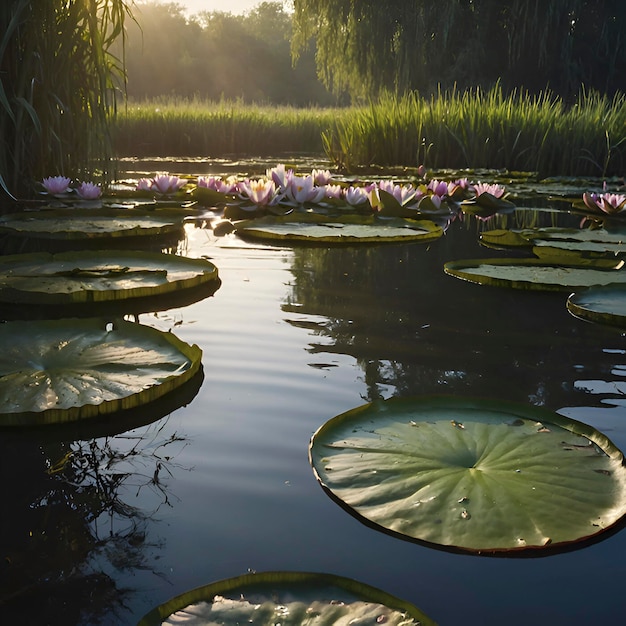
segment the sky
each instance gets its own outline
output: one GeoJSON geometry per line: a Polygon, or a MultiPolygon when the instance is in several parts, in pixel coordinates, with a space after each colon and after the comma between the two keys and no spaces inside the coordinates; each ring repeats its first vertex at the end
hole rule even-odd
{"type": "MultiPolygon", "coordinates": [[[[173,0],[174,2],[187,8],[187,14],[192,15],[204,11],[220,11],[229,12],[235,14],[241,14],[257,6],[262,0],[173,0]]],[[[167,0],[161,0],[163,3],[167,0]]]]}

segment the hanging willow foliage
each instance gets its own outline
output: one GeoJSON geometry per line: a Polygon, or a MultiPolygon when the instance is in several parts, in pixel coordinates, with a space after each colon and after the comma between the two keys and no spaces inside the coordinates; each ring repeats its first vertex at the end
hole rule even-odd
{"type": "Polygon", "coordinates": [[[124,36],[124,21],[131,15],[129,0],[4,0],[0,5],[0,134],[2,141],[0,151],[0,184],[6,193],[13,196],[24,195],[33,190],[33,182],[46,176],[61,174],[75,179],[88,178],[106,183],[111,174],[112,162],[111,123],[116,111],[116,95],[124,86],[123,62],[112,53],[112,44],[124,36]]]}
{"type": "Polygon", "coordinates": [[[294,0],[294,36],[292,40],[292,54],[296,59],[310,41],[315,41],[319,76],[334,93],[349,93],[353,99],[374,96],[387,90],[403,92],[408,90],[433,91],[437,86],[488,87],[499,81],[505,89],[522,88],[536,92],[547,89],[564,97],[576,95],[582,86],[611,94],[623,89],[626,69],[626,3],[622,0],[393,0],[383,3],[376,0],[294,0]]]}

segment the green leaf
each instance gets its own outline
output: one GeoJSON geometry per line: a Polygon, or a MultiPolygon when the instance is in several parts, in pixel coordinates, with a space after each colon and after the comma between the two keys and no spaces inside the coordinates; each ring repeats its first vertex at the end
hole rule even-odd
{"type": "Polygon", "coordinates": [[[492,401],[442,397],[383,400],[351,410],[330,420],[313,435],[309,453],[314,472],[324,489],[359,519],[400,537],[456,550],[485,554],[514,553],[561,548],[595,536],[617,524],[626,513],[626,471],[622,454],[609,439],[591,427],[540,408],[492,401]]]}
{"type": "Polygon", "coordinates": [[[591,259],[563,250],[556,250],[548,248],[534,248],[543,258],[519,259],[510,259],[506,258],[492,259],[461,260],[444,263],[444,271],[448,274],[472,282],[488,285],[520,289],[554,291],[563,291],[599,285],[626,284],[626,270],[621,270],[623,262],[613,259],[591,259]]]}
{"type": "Polygon", "coordinates": [[[295,214],[282,217],[267,217],[245,223],[238,226],[236,233],[243,238],[248,238],[294,242],[351,244],[360,243],[381,243],[407,241],[416,241],[427,242],[441,237],[444,229],[428,220],[410,220],[399,218],[380,219],[373,216],[362,216],[354,215],[337,218],[310,213],[295,214]]]}
{"type": "Polygon", "coordinates": [[[28,238],[61,239],[96,239],[100,241],[111,238],[144,236],[151,237],[181,233],[185,215],[179,211],[154,210],[149,212],[132,209],[89,209],[73,208],[71,209],[47,209],[10,214],[0,216],[0,234],[28,238]]]}
{"type": "Polygon", "coordinates": [[[622,328],[626,328],[626,286],[612,286],[592,288],[571,294],[567,301],[567,309],[575,316],[586,320],[622,328]]]}
{"type": "Polygon", "coordinates": [[[516,230],[505,230],[501,229],[483,232],[480,236],[481,243],[491,247],[501,248],[543,246],[584,252],[613,253],[626,254],[626,232],[614,231],[609,231],[603,228],[593,229],[581,229],[550,227],[539,227],[535,228],[516,230]]]}
{"type": "Polygon", "coordinates": [[[83,320],[71,319],[36,322],[8,322],[0,325],[0,343],[3,348],[0,354],[0,426],[16,426],[69,422],[134,408],[162,397],[187,382],[200,370],[202,353],[199,347],[186,344],[174,335],[135,323],[92,318],[83,320]]]}
{"type": "Polygon", "coordinates": [[[206,259],[192,259],[175,255],[132,251],[111,251],[99,250],[59,253],[37,253],[0,257],[0,301],[10,303],[54,305],[117,302],[146,297],[161,296],[218,282],[218,269],[206,259]]]}
{"type": "Polygon", "coordinates": [[[220,624],[236,626],[240,624],[296,626],[318,624],[372,624],[381,623],[400,626],[436,626],[435,622],[422,613],[417,607],[371,586],[346,578],[329,574],[301,572],[260,572],[224,580],[193,590],[176,597],[152,610],[140,620],[138,626],[158,626],[169,624],[220,624]]]}

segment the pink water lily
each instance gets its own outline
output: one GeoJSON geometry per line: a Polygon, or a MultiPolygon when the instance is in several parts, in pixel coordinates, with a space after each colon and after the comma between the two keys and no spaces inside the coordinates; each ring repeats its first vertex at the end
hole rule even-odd
{"type": "Polygon", "coordinates": [[[288,199],[298,204],[311,203],[315,204],[320,202],[325,196],[325,188],[321,187],[315,186],[313,176],[307,176],[301,177],[293,175],[290,180],[286,192],[288,199]]]}
{"type": "Polygon", "coordinates": [[[449,187],[448,183],[444,181],[440,181],[435,179],[429,182],[426,188],[431,191],[433,195],[443,198],[448,195],[449,187]]]}
{"type": "Polygon", "coordinates": [[[144,178],[140,178],[137,183],[136,188],[137,191],[152,191],[152,179],[144,178]]]}
{"type": "Polygon", "coordinates": [[[596,211],[599,210],[607,214],[616,214],[626,208],[626,196],[621,194],[609,193],[595,194],[597,193],[583,193],[583,200],[586,206],[592,210],[596,211]]]}
{"type": "Polygon", "coordinates": [[[46,193],[53,195],[59,195],[67,193],[71,191],[70,186],[71,181],[69,178],[62,176],[55,176],[53,177],[48,177],[43,179],[42,184],[46,193]]]}
{"type": "Polygon", "coordinates": [[[357,206],[364,203],[368,201],[368,191],[364,187],[356,186],[350,186],[344,190],[344,198],[347,203],[352,206],[357,206]]]}
{"type": "Polygon", "coordinates": [[[294,174],[292,169],[286,169],[284,164],[281,163],[273,168],[266,170],[266,177],[272,180],[275,184],[277,189],[282,192],[286,191],[294,174]]]}
{"type": "Polygon", "coordinates": [[[166,195],[175,193],[181,189],[187,182],[186,180],[174,175],[164,174],[157,174],[152,180],[151,190],[161,194],[166,195]]]}
{"type": "Polygon", "coordinates": [[[331,180],[332,176],[329,170],[313,169],[312,172],[312,176],[316,185],[323,186],[328,184],[331,180]]]}
{"type": "Polygon", "coordinates": [[[488,193],[498,199],[502,199],[505,194],[505,189],[502,185],[496,184],[480,183],[476,183],[473,187],[474,192],[477,198],[483,194],[488,193]]]}
{"type": "Polygon", "coordinates": [[[260,207],[269,206],[275,203],[278,199],[276,186],[273,180],[269,179],[260,179],[256,180],[246,180],[239,183],[238,189],[241,196],[248,199],[254,204],[260,207]]]}
{"type": "Polygon", "coordinates": [[[379,189],[385,191],[393,196],[401,206],[406,206],[416,199],[417,189],[409,184],[403,186],[393,183],[393,181],[379,181],[379,189]]]}
{"type": "Polygon", "coordinates": [[[343,188],[339,185],[325,184],[325,197],[335,199],[340,199],[343,194],[343,188]]]}
{"type": "Polygon", "coordinates": [[[83,182],[75,189],[78,196],[84,200],[92,200],[100,198],[102,195],[102,190],[100,186],[91,182],[83,182]]]}
{"type": "Polygon", "coordinates": [[[211,176],[205,177],[200,175],[197,182],[197,187],[203,187],[225,194],[237,193],[239,182],[236,177],[231,176],[224,180],[220,177],[211,176]]]}

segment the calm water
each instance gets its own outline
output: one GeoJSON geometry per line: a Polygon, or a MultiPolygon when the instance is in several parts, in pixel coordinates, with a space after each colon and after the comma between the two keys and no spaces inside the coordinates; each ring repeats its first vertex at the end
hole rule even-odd
{"type": "Polygon", "coordinates": [[[212,297],[184,308],[140,316],[140,322],[171,331],[203,349],[204,378],[191,402],[152,423],[115,436],[73,441],[71,436],[3,436],[0,440],[2,586],[10,601],[0,604],[0,624],[133,624],[151,608],[188,589],[252,570],[322,571],[355,578],[412,602],[441,624],[518,625],[616,622],[623,615],[626,539],[623,531],[584,549],[533,559],[492,558],[452,554],[400,540],[364,526],[330,500],[314,479],[306,453],[311,434],[329,418],[373,399],[437,393],[496,398],[540,405],[589,423],[605,433],[622,449],[626,449],[626,340],[621,332],[576,320],[565,310],[565,294],[520,292],[473,285],[443,274],[444,261],[478,256],[498,256],[476,244],[476,223],[454,223],[444,238],[429,245],[297,249],[248,245],[231,236],[216,239],[208,229],[188,228],[185,254],[208,257],[218,266],[223,285],[212,297]],[[57,472],[48,470],[64,459],[57,472]]]}

